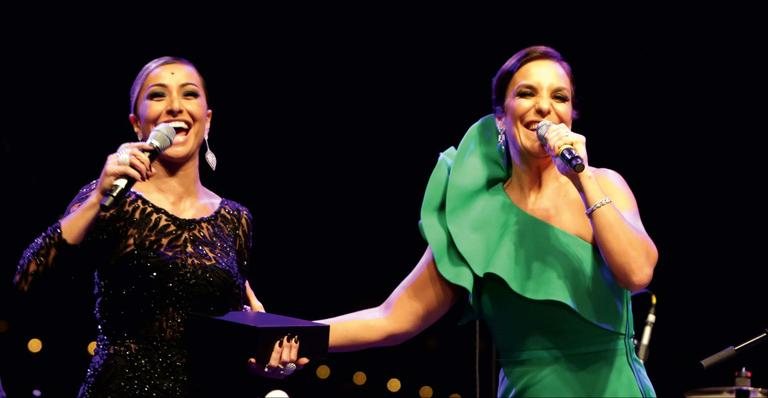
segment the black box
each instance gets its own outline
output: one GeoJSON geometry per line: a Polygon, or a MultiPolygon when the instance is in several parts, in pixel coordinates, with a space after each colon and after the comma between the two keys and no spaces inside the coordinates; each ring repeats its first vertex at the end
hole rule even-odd
{"type": "Polygon", "coordinates": [[[213,316],[193,314],[187,325],[187,344],[190,354],[190,372],[195,391],[195,396],[219,396],[253,390],[254,383],[258,384],[263,377],[252,373],[247,362],[249,358],[255,358],[263,367],[268,361],[276,342],[287,335],[298,336],[300,345],[298,355],[315,361],[326,356],[328,347],[329,327],[328,325],[282,315],[259,312],[232,311],[221,316],[213,316]]]}

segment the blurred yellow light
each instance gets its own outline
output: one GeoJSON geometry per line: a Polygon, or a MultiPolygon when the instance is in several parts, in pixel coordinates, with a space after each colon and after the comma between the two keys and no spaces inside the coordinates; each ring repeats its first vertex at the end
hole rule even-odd
{"type": "Polygon", "coordinates": [[[87,350],[89,354],[93,356],[95,353],[96,343],[95,341],[91,341],[87,346],[87,350]]]}
{"type": "Polygon", "coordinates": [[[461,398],[461,395],[457,393],[454,393],[450,395],[449,394],[449,398],[461,398]]]}
{"type": "Polygon", "coordinates": [[[33,338],[28,341],[27,346],[28,350],[32,353],[38,353],[42,348],[42,343],[41,339],[33,338]]]}
{"type": "Polygon", "coordinates": [[[330,375],[331,372],[330,368],[326,365],[319,365],[316,370],[316,374],[319,379],[327,379],[330,375]]]}
{"type": "Polygon", "coordinates": [[[0,333],[3,333],[8,331],[9,325],[8,321],[4,320],[5,319],[0,319],[0,333]]]}
{"type": "Polygon", "coordinates": [[[392,378],[388,380],[387,385],[387,389],[391,392],[396,392],[400,390],[401,388],[401,382],[396,378],[392,378]]]}
{"type": "Polygon", "coordinates": [[[433,389],[429,386],[422,386],[419,391],[419,397],[422,398],[429,398],[433,397],[433,389]]]}
{"type": "Polygon", "coordinates": [[[358,371],[353,374],[352,380],[353,378],[353,383],[359,386],[360,386],[365,384],[367,380],[367,376],[364,372],[360,371],[358,371]]]}

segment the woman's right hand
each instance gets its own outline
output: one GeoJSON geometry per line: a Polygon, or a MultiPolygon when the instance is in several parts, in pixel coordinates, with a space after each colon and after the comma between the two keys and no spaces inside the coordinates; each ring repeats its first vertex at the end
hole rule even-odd
{"type": "Polygon", "coordinates": [[[149,152],[153,150],[152,146],[145,142],[129,142],[121,145],[116,152],[108,156],[97,183],[97,187],[93,193],[95,195],[104,196],[112,187],[116,180],[122,177],[130,177],[137,181],[145,181],[152,176],[154,172],[151,167],[151,163],[149,157],[145,152],[149,152]]]}
{"type": "Polygon", "coordinates": [[[155,173],[151,169],[149,157],[144,151],[149,152],[153,150],[152,146],[144,142],[129,142],[121,145],[116,153],[109,155],[94,188],[90,193],[87,200],[74,204],[67,209],[67,215],[60,220],[62,236],[66,242],[72,245],[76,245],[82,242],[87,232],[100,210],[99,204],[111,189],[117,179],[123,177],[133,178],[137,181],[145,181],[155,173]]]}

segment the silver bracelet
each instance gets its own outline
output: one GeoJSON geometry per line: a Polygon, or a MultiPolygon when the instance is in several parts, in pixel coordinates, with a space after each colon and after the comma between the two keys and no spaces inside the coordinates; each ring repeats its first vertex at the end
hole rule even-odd
{"type": "Polygon", "coordinates": [[[595,211],[600,208],[613,202],[612,201],[609,197],[604,197],[595,203],[586,210],[585,213],[588,217],[595,211]]]}

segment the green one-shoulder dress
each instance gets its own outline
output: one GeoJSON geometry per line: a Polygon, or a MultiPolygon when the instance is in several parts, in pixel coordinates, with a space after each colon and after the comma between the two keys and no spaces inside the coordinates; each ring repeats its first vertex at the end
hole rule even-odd
{"type": "Polygon", "coordinates": [[[505,158],[497,145],[497,133],[493,115],[481,119],[468,130],[457,150],[452,147],[441,154],[427,186],[421,212],[421,230],[432,250],[438,270],[449,281],[467,290],[472,313],[486,322],[493,337],[501,367],[498,397],[647,397],[656,396],[644,367],[635,354],[630,292],[618,286],[595,246],[524,212],[509,199],[503,188],[510,171],[505,158]]]}

